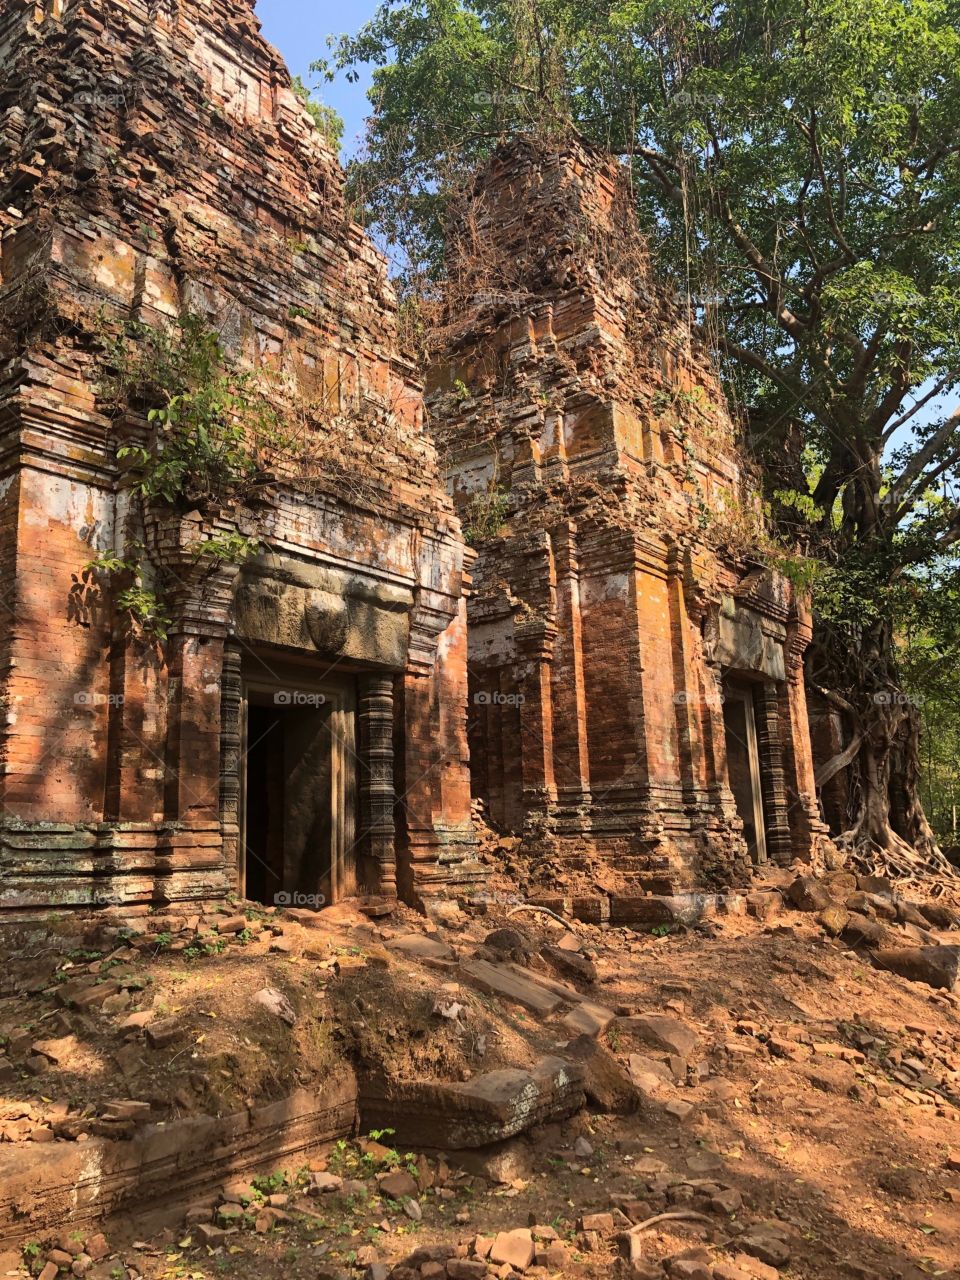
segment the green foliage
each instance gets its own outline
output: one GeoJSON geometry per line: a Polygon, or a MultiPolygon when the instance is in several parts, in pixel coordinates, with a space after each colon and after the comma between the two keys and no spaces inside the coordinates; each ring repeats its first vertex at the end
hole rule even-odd
{"type": "Polygon", "coordinates": [[[464,539],[469,546],[474,546],[486,539],[496,535],[503,524],[509,509],[509,494],[495,480],[485,490],[474,495],[470,502],[463,530],[464,539]]]}
{"type": "Polygon", "coordinates": [[[215,562],[240,563],[259,552],[263,544],[259,538],[233,531],[197,540],[192,547],[193,553],[198,559],[205,558],[215,562]]]}
{"type": "Polygon", "coordinates": [[[171,621],[155,591],[144,585],[142,561],[123,557],[113,550],[108,550],[100,553],[83,566],[84,574],[92,573],[96,579],[117,583],[114,600],[117,611],[126,618],[128,632],[137,637],[157,641],[166,640],[171,621]]]}
{"type": "Polygon", "coordinates": [[[344,127],[343,120],[333,107],[313,99],[311,89],[304,84],[300,76],[294,76],[292,80],[293,90],[302,101],[316,128],[324,137],[337,153],[340,149],[344,127]]]}
{"type": "Polygon", "coordinates": [[[288,1175],[283,1171],[279,1170],[267,1175],[256,1175],[251,1180],[251,1187],[262,1196],[267,1196],[275,1193],[290,1185],[288,1175]]]}
{"type": "Polygon", "coordinates": [[[139,444],[121,446],[117,456],[130,464],[132,487],[147,500],[160,499],[171,505],[199,496],[213,502],[228,502],[241,482],[255,470],[255,463],[245,443],[241,415],[249,407],[223,370],[223,355],[218,339],[197,317],[187,316],[177,332],[137,326],[114,346],[113,359],[118,366],[116,403],[147,402],[147,420],[155,428],[150,448],[139,444]]]}
{"type": "Polygon", "coordinates": [[[784,508],[789,508],[797,512],[798,516],[809,525],[813,525],[823,519],[824,512],[816,504],[810,493],[797,490],[775,490],[772,497],[784,508]]]}
{"type": "MultiPolygon", "coordinates": [[[[106,342],[100,394],[124,424],[133,414],[144,418],[149,429],[148,439],[124,443],[117,450],[117,458],[125,464],[127,485],[148,505],[218,513],[248,501],[275,472],[278,458],[297,451],[258,375],[229,359],[217,333],[200,317],[189,313],[169,327],[128,324],[120,335],[106,342]]],[[[111,585],[116,610],[127,619],[130,634],[153,641],[165,641],[171,623],[142,545],[122,554],[114,549],[102,551],[84,566],[84,585],[90,575],[111,585]]],[[[261,539],[233,529],[199,539],[191,548],[194,555],[214,567],[223,562],[239,563],[261,550],[261,539]]]]}
{"type": "Polygon", "coordinates": [[[213,509],[229,507],[249,496],[269,476],[272,459],[292,442],[254,370],[244,369],[228,358],[217,333],[199,316],[187,313],[174,326],[162,328],[133,324],[107,348],[101,392],[119,417],[134,409],[144,413],[152,434],[147,442],[121,445],[117,457],[128,464],[128,484],[145,500],[188,509],[213,509]]]}

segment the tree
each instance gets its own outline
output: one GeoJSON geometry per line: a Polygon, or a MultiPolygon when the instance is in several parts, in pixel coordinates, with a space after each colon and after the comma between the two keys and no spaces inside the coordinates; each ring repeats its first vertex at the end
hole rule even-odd
{"type": "Polygon", "coordinates": [[[689,300],[691,318],[716,352],[733,405],[743,414],[748,445],[760,463],[779,535],[822,567],[815,580],[816,636],[809,656],[808,681],[848,719],[850,745],[822,768],[823,779],[846,770],[851,807],[843,840],[904,871],[922,860],[944,866],[919,800],[919,715],[907,689],[897,637],[941,576],[954,574],[960,522],[955,490],[960,464],[960,410],[953,410],[960,375],[960,4],[947,0],[606,0],[388,0],[356,35],[337,42],[326,72],[375,64],[368,152],[351,174],[381,235],[401,246],[406,279],[440,267],[445,201],[459,180],[510,131],[573,129],[630,165],[639,211],[657,261],[689,300]]]}
{"type": "Polygon", "coordinates": [[[300,76],[293,76],[292,81],[293,92],[301,99],[317,130],[324,136],[335,152],[339,152],[345,123],[335,109],[315,99],[312,90],[305,84],[300,76]]]}

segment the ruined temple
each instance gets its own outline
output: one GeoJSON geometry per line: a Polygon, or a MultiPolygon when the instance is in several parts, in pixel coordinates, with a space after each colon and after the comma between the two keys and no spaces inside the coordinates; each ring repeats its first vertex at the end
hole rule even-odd
{"type": "Polygon", "coordinates": [[[816,811],[801,661],[811,628],[802,600],[756,551],[763,521],[719,383],[681,305],[653,279],[622,167],[578,144],[519,140],[500,149],[463,198],[450,244],[447,304],[425,400],[418,370],[405,355],[386,264],[348,214],[341,170],[245,0],[17,0],[0,19],[0,372],[2,613],[0,636],[0,911],[210,899],[233,892],[268,903],[314,906],[354,897],[419,904],[482,887],[474,813],[515,838],[543,897],[597,919],[648,920],[650,895],[743,882],[757,863],[812,857],[823,830],[816,811]],[[157,409],[143,386],[121,401],[110,394],[121,353],[209,332],[240,386],[251,377],[282,423],[302,425],[297,455],[256,453],[256,483],[214,499],[146,491],[130,458],[149,456],[157,409]],[[162,632],[133,624],[144,599],[164,618],[162,632]]]}
{"type": "Polygon", "coordinates": [[[762,523],[755,483],[744,467],[724,394],[681,304],[653,279],[623,166],[574,142],[550,145],[520,139],[499,151],[462,201],[450,247],[450,299],[441,356],[430,373],[428,403],[458,511],[478,552],[468,610],[472,787],[495,825],[522,836],[526,857],[543,861],[542,890],[570,896],[606,888],[612,920],[644,919],[649,907],[637,895],[742,881],[755,864],[811,857],[824,829],[816,810],[802,667],[811,621],[791,583],[758,554],[762,523]]]}
{"type": "Polygon", "coordinates": [[[3,567],[0,907],[10,913],[41,905],[132,904],[239,893],[268,902],[330,902],[355,893],[419,901],[476,879],[463,707],[466,687],[464,544],[428,438],[416,371],[400,352],[395,301],[383,261],[347,214],[339,163],[300,102],[246,0],[13,0],[0,15],[0,316],[0,428],[3,438],[0,555],[3,567]],[[279,467],[250,502],[220,507],[139,500],[125,479],[124,453],[149,437],[146,411],[110,412],[102,393],[109,336],[134,321],[154,332],[185,314],[204,318],[235,362],[273,385],[282,413],[304,412],[317,436],[336,440],[335,466],[315,468],[308,486],[279,467]],[[137,580],[161,596],[169,623],[161,644],[131,636],[123,618],[128,579],[88,568],[106,554],[126,564],[139,555],[137,580]],[[254,531],[261,550],[241,564],[202,551],[254,531]]]}

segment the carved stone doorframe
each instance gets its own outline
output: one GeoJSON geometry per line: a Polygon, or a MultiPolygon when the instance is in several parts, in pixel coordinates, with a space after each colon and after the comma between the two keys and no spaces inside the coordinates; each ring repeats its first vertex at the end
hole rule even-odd
{"type": "MultiPolygon", "coordinates": [[[[252,654],[244,661],[238,644],[229,645],[221,682],[221,819],[226,873],[240,895],[246,893],[248,760],[251,744],[248,738],[249,705],[252,696],[260,702],[272,700],[278,711],[315,704],[327,718],[330,734],[329,794],[331,834],[329,898],[333,903],[357,891],[361,870],[361,854],[365,852],[357,800],[358,774],[365,771],[358,754],[356,681],[352,676],[339,680],[318,677],[309,668],[291,664],[258,662],[252,654]],[[351,858],[356,865],[356,873],[350,873],[351,858]]],[[[318,894],[307,885],[283,885],[283,892],[292,896],[295,891],[317,898],[318,894]]]]}

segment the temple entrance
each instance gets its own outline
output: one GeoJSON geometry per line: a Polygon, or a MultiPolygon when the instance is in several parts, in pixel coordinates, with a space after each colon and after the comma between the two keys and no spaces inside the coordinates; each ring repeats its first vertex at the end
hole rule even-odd
{"type": "Polygon", "coordinates": [[[283,685],[256,681],[244,681],[242,708],[242,816],[241,839],[242,883],[245,896],[268,904],[319,908],[356,893],[358,880],[355,829],[356,790],[355,755],[355,701],[352,681],[311,685],[300,677],[283,685]]]}
{"type": "Polygon", "coordinates": [[[733,793],[738,814],[743,823],[743,833],[751,859],[756,864],[766,862],[767,854],[760,767],[753,688],[727,679],[724,683],[724,701],[723,710],[728,773],[730,787],[733,793]]]}

